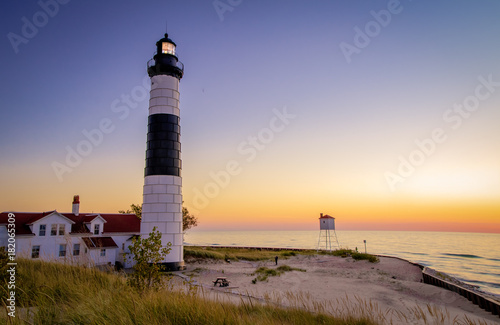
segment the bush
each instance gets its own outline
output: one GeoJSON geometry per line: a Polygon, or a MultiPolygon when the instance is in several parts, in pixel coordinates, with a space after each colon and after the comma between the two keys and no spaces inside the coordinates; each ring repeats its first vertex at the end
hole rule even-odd
{"type": "MultiPolygon", "coordinates": [[[[133,267],[134,271],[128,278],[127,283],[134,288],[142,292],[147,289],[158,289],[161,284],[161,280],[160,271],[164,268],[160,263],[164,260],[166,255],[170,252],[171,243],[169,242],[166,247],[162,247],[161,236],[163,235],[154,227],[148,238],[135,237],[132,241],[132,245],[128,247],[135,265],[133,267]]],[[[126,259],[128,254],[123,254],[126,259]]]]}
{"type": "Polygon", "coordinates": [[[277,268],[278,271],[282,273],[290,271],[295,271],[306,272],[306,270],[305,269],[295,268],[291,267],[287,265],[282,265],[277,268]]]}
{"type": "Polygon", "coordinates": [[[355,260],[367,260],[372,263],[374,263],[379,262],[379,258],[376,256],[371,254],[361,253],[354,251],[350,249],[340,249],[330,252],[326,252],[324,251],[319,254],[321,254],[337,256],[343,257],[341,258],[351,257],[355,260]]]}
{"type": "Polygon", "coordinates": [[[266,267],[261,267],[257,269],[256,270],[252,275],[255,274],[259,274],[256,278],[252,280],[253,285],[254,284],[258,281],[265,281],[267,280],[269,276],[279,276],[283,273],[291,271],[297,271],[306,272],[306,270],[297,268],[293,268],[287,265],[282,265],[275,269],[270,269],[266,267]]]}
{"type": "Polygon", "coordinates": [[[353,259],[358,260],[367,260],[372,263],[374,263],[379,262],[379,258],[377,256],[369,254],[356,252],[352,252],[351,256],[352,256],[353,259]]]}

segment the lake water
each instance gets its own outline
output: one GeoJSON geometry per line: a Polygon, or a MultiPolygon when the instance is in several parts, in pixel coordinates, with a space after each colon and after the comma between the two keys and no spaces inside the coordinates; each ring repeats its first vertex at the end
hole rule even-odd
{"type": "MultiPolygon", "coordinates": [[[[367,253],[394,256],[424,265],[448,274],[464,282],[478,286],[482,290],[500,296],[500,234],[467,233],[425,232],[393,231],[336,231],[337,237],[341,247],[353,249],[357,247],[360,252],[365,252],[363,240],[366,240],[367,253]]],[[[317,231],[190,231],[184,237],[186,245],[206,245],[299,248],[316,249],[318,244],[319,230],[317,231]]]]}

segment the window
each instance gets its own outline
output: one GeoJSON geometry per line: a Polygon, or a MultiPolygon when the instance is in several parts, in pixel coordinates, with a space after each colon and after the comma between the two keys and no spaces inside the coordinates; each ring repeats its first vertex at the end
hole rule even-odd
{"type": "Polygon", "coordinates": [[[100,224],[95,224],[94,227],[94,235],[99,235],[100,229],[100,224]]]}
{"type": "Polygon", "coordinates": [[[51,236],[56,236],[57,234],[57,224],[52,224],[51,227],[51,236]]]}
{"type": "Polygon", "coordinates": [[[39,236],[45,236],[46,230],[46,226],[45,224],[41,224],[39,227],[39,236]]]}
{"type": "Polygon", "coordinates": [[[63,224],[59,224],[59,235],[64,235],[65,233],[65,225],[63,224]]]}
{"type": "Polygon", "coordinates": [[[32,249],[32,256],[30,257],[35,258],[39,258],[40,248],[40,246],[33,246],[32,249]]]}
{"type": "Polygon", "coordinates": [[[80,252],[80,244],[74,244],[73,251],[73,256],[79,256],[80,252]]]}
{"type": "Polygon", "coordinates": [[[104,257],[105,255],[106,257],[106,249],[101,249],[100,252],[100,256],[104,257]]]}
{"type": "Polygon", "coordinates": [[[64,244],[60,244],[59,247],[59,257],[63,257],[66,256],[66,246],[68,245],[64,244]]]}
{"type": "Polygon", "coordinates": [[[162,42],[162,53],[170,54],[175,55],[175,48],[174,44],[166,42],[162,42]]]}

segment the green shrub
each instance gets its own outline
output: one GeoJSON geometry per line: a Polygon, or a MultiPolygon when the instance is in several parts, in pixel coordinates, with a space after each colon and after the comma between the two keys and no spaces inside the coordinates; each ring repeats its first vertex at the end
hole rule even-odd
{"type": "Polygon", "coordinates": [[[269,276],[279,276],[283,273],[291,271],[297,271],[306,272],[306,270],[297,268],[293,268],[287,265],[282,265],[275,269],[271,269],[266,267],[261,267],[255,270],[255,272],[251,275],[258,274],[257,278],[253,279],[252,282],[254,284],[258,281],[265,281],[267,280],[269,276]]]}
{"type": "Polygon", "coordinates": [[[277,270],[282,273],[284,272],[293,271],[307,272],[306,271],[305,269],[295,268],[291,267],[287,265],[282,265],[277,268],[277,270]]]}
{"type": "Polygon", "coordinates": [[[351,255],[353,259],[358,260],[367,260],[372,263],[374,263],[379,262],[379,258],[377,256],[369,254],[356,252],[352,252],[351,255]]]}
{"type": "Polygon", "coordinates": [[[376,256],[371,254],[361,253],[354,251],[350,249],[339,249],[329,252],[325,251],[321,251],[320,254],[325,255],[341,256],[342,258],[351,257],[356,260],[367,260],[370,262],[374,263],[379,262],[379,258],[376,256]]]}

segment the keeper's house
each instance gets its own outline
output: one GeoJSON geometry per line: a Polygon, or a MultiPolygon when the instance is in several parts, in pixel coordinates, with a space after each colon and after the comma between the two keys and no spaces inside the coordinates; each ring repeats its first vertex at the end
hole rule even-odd
{"type": "Polygon", "coordinates": [[[8,247],[8,231],[9,213],[14,220],[16,257],[66,262],[84,265],[114,265],[119,262],[126,267],[131,267],[131,262],[124,259],[123,253],[129,253],[128,247],[132,242],[132,237],[140,235],[140,219],[134,214],[79,213],[79,196],[74,196],[72,213],[62,213],[55,211],[37,213],[25,212],[4,212],[0,214],[0,247],[8,247]]]}

